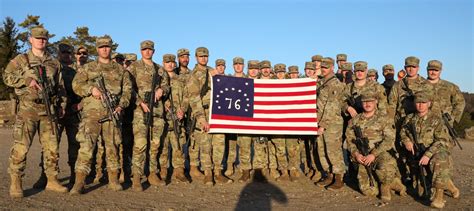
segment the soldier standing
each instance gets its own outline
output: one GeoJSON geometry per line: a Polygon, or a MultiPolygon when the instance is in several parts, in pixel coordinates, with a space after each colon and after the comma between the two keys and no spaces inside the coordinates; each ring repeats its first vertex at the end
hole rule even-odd
{"type": "Polygon", "coordinates": [[[88,52],[87,48],[84,47],[86,46],[78,46],[75,52],[75,62],[72,67],[74,69],[77,71],[81,67],[85,64],[87,63],[88,59],[88,52]]]}
{"type": "Polygon", "coordinates": [[[379,194],[378,181],[381,185],[380,189],[382,201],[391,201],[391,190],[398,191],[402,196],[406,196],[406,188],[401,182],[395,158],[389,152],[394,146],[395,133],[393,123],[385,114],[378,111],[377,106],[379,96],[374,92],[365,92],[361,94],[361,98],[363,109],[362,113],[356,115],[350,122],[346,133],[347,137],[348,148],[353,162],[358,166],[357,176],[359,188],[364,195],[375,197],[379,194]],[[375,170],[376,177],[372,174],[372,170],[375,170]]]}
{"type": "Polygon", "coordinates": [[[59,170],[58,166],[59,152],[59,139],[54,136],[59,136],[57,127],[51,119],[60,117],[64,114],[64,110],[66,106],[66,95],[60,71],[61,63],[46,52],[46,48],[49,37],[47,29],[36,27],[31,30],[31,34],[29,41],[31,45],[31,49],[25,54],[20,54],[10,61],[5,70],[3,77],[5,84],[15,89],[15,93],[19,98],[19,109],[16,119],[13,133],[14,141],[11,151],[8,170],[11,180],[9,191],[10,196],[14,198],[19,198],[23,197],[22,183],[21,178],[26,165],[27,154],[33,140],[34,135],[38,132],[40,142],[42,147],[44,172],[47,178],[46,190],[58,192],[67,192],[67,188],[61,185],[57,179],[59,170]],[[51,104],[50,108],[53,112],[50,120],[47,115],[46,100],[50,100],[51,104]],[[49,84],[49,88],[41,85],[41,80],[49,84]],[[52,97],[49,99],[45,99],[40,96],[45,96],[44,92],[52,97]]]}
{"type": "Polygon", "coordinates": [[[320,55],[313,55],[311,59],[315,66],[315,72],[316,78],[320,76],[321,74],[321,62],[323,57],[320,55]]]}
{"type": "Polygon", "coordinates": [[[376,69],[369,69],[367,75],[367,79],[372,81],[377,82],[378,78],[378,73],[376,69]]]}
{"type": "Polygon", "coordinates": [[[382,84],[382,85],[385,89],[386,96],[390,96],[390,93],[392,88],[396,81],[394,79],[394,69],[393,65],[389,64],[387,64],[383,66],[383,75],[385,79],[385,80],[382,84]]]}
{"type": "MultiPolygon", "coordinates": [[[[452,198],[459,198],[460,194],[459,190],[454,184],[452,180],[453,174],[453,161],[450,150],[452,146],[447,129],[439,115],[430,110],[432,102],[432,97],[431,90],[423,90],[415,93],[416,113],[409,114],[404,121],[401,133],[401,139],[405,148],[412,157],[414,162],[412,168],[428,167],[426,178],[432,178],[424,192],[429,191],[432,186],[435,190],[434,196],[431,197],[431,206],[435,208],[443,208],[445,205],[445,201],[443,198],[445,189],[452,194],[452,198]]],[[[417,174],[424,174],[423,169],[417,174]]],[[[417,172],[415,169],[410,172],[417,172]]]]}
{"type": "Polygon", "coordinates": [[[109,182],[108,187],[115,191],[119,191],[123,189],[118,180],[118,174],[120,169],[120,165],[118,149],[121,142],[120,133],[120,121],[118,117],[124,108],[128,106],[130,101],[132,85],[128,71],[125,71],[121,66],[110,59],[112,43],[111,37],[99,37],[96,41],[96,47],[98,54],[98,58],[96,61],[87,63],[82,70],[77,73],[73,81],[73,91],[83,98],[83,118],[77,138],[80,143],[79,155],[75,165],[76,179],[74,186],[71,190],[70,194],[80,194],[84,188],[85,178],[90,172],[91,168],[90,166],[93,155],[93,150],[100,136],[105,144],[107,167],[109,182]],[[110,101],[110,111],[105,104],[107,97],[110,101]],[[105,87],[100,88],[100,80],[105,87]]]}
{"type": "Polygon", "coordinates": [[[214,185],[212,170],[214,168],[215,179],[217,183],[228,183],[233,182],[222,174],[223,165],[222,164],[225,146],[225,134],[209,134],[209,116],[211,89],[212,72],[215,72],[211,67],[207,66],[209,53],[208,49],[204,47],[200,47],[196,49],[196,54],[197,63],[191,75],[188,89],[190,106],[191,106],[194,118],[196,118],[197,122],[196,126],[197,130],[194,131],[194,136],[199,143],[201,163],[203,169],[205,173],[204,184],[209,185],[214,185]]]}
{"type": "Polygon", "coordinates": [[[130,72],[135,84],[136,102],[137,106],[135,109],[133,123],[134,140],[132,160],[132,171],[133,177],[132,182],[134,191],[142,191],[140,178],[144,173],[147,149],[147,144],[149,144],[148,155],[149,153],[149,171],[148,182],[154,186],[165,185],[163,176],[160,178],[157,174],[166,175],[161,172],[166,171],[163,167],[159,168],[158,161],[158,157],[160,145],[160,139],[164,131],[163,108],[163,104],[161,98],[169,94],[168,77],[162,68],[157,64],[153,62],[153,55],[155,51],[154,42],[149,40],[144,40],[140,45],[142,59],[134,63],[130,67],[130,72]],[[149,112],[154,112],[150,115],[152,119],[148,121],[152,125],[147,125],[147,118],[149,112]],[[155,83],[154,91],[152,85],[154,79],[155,83]],[[147,127],[150,127],[149,134],[147,134],[147,127]],[[150,97],[154,102],[149,102],[150,97]],[[153,107],[150,106],[153,103],[153,107]]]}
{"type": "Polygon", "coordinates": [[[317,103],[319,124],[317,143],[320,144],[324,144],[325,148],[323,152],[318,152],[323,154],[327,159],[330,165],[331,169],[327,167],[323,166],[324,171],[331,171],[316,184],[323,187],[327,186],[330,189],[339,189],[343,187],[343,175],[345,171],[342,148],[342,140],[343,120],[341,114],[341,109],[343,105],[343,96],[340,90],[343,90],[344,86],[336,77],[334,74],[334,59],[327,57],[322,60],[321,69],[323,78],[318,83],[318,91],[317,89],[318,99],[317,103]]]}

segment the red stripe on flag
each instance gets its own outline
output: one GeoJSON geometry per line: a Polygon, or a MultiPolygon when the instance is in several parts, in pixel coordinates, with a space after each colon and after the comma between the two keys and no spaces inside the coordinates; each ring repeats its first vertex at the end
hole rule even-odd
{"type": "Polygon", "coordinates": [[[295,88],[299,87],[316,86],[316,82],[315,81],[312,81],[308,82],[304,82],[296,83],[292,82],[288,83],[279,83],[281,84],[271,83],[267,84],[263,83],[255,83],[254,86],[256,88],[289,88],[293,87],[295,88]]]}
{"type": "Polygon", "coordinates": [[[314,95],[316,94],[316,90],[312,90],[308,91],[290,92],[276,92],[278,93],[272,92],[256,92],[255,91],[254,96],[261,97],[270,97],[287,96],[299,96],[310,95],[314,95]]]}
{"type": "Polygon", "coordinates": [[[259,122],[315,122],[316,124],[317,118],[258,118],[246,117],[242,117],[223,115],[213,114],[211,119],[222,120],[240,121],[259,122]]]}
{"type": "Polygon", "coordinates": [[[257,130],[279,130],[298,131],[317,131],[318,129],[319,128],[315,126],[313,127],[301,127],[295,126],[297,127],[279,126],[258,126],[238,125],[234,125],[216,124],[211,124],[210,127],[213,128],[218,129],[216,128],[233,129],[238,129],[257,130]]]}
{"type": "Polygon", "coordinates": [[[312,100],[299,100],[281,101],[254,101],[254,105],[292,105],[309,104],[316,104],[316,100],[314,99],[312,100]]]}
{"type": "Polygon", "coordinates": [[[274,110],[258,109],[254,109],[254,113],[259,114],[277,114],[294,113],[315,113],[318,111],[315,109],[282,109],[274,110]]]}

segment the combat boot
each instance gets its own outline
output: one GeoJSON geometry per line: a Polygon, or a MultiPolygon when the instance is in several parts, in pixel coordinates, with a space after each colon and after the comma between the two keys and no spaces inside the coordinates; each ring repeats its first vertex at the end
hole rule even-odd
{"type": "Polygon", "coordinates": [[[47,178],[44,172],[45,171],[42,171],[39,179],[33,184],[33,188],[36,189],[44,189],[46,187],[47,183],[47,178]]]}
{"type": "Polygon", "coordinates": [[[201,180],[201,182],[204,178],[204,176],[197,166],[191,166],[190,172],[189,173],[193,181],[196,180],[201,180]]]}
{"type": "Polygon", "coordinates": [[[326,188],[332,190],[336,190],[342,188],[344,185],[343,179],[343,175],[341,174],[335,174],[334,178],[334,182],[326,188]]]}
{"type": "Polygon", "coordinates": [[[16,174],[10,174],[11,182],[9,190],[10,197],[15,198],[21,198],[23,197],[23,193],[22,186],[21,176],[16,174]]]}
{"type": "Polygon", "coordinates": [[[80,172],[76,172],[75,176],[76,174],[74,185],[70,192],[71,195],[75,195],[82,194],[82,192],[84,188],[86,175],[84,173],[80,172]]]}
{"type": "Polygon", "coordinates": [[[212,186],[214,184],[212,172],[211,170],[205,170],[204,175],[204,179],[203,181],[205,185],[210,185],[212,186]]]}
{"type": "Polygon", "coordinates": [[[317,181],[321,180],[322,176],[321,172],[316,170],[315,170],[313,175],[312,175],[310,179],[313,181],[317,181]]]}
{"type": "Polygon", "coordinates": [[[242,173],[241,177],[237,180],[242,183],[243,183],[247,182],[250,178],[250,170],[243,170],[242,173]]]}
{"type": "Polygon", "coordinates": [[[108,188],[114,191],[119,191],[123,190],[123,189],[118,180],[118,170],[109,170],[108,173],[108,188]]]}
{"type": "Polygon", "coordinates": [[[435,194],[434,193],[434,198],[431,203],[431,207],[442,209],[440,208],[444,208],[445,204],[445,202],[443,198],[444,194],[444,190],[442,189],[437,188],[435,194]]]}
{"type": "Polygon", "coordinates": [[[150,184],[150,185],[157,186],[165,185],[166,184],[165,181],[164,181],[158,177],[156,172],[150,172],[150,173],[147,179],[150,184]]]}
{"type": "Polygon", "coordinates": [[[143,190],[143,188],[141,184],[141,175],[137,174],[134,174],[132,178],[132,190],[136,192],[142,192],[143,190]]]}
{"type": "Polygon", "coordinates": [[[277,181],[282,181],[287,182],[285,181],[290,181],[290,175],[288,174],[288,170],[282,170],[282,173],[280,177],[278,177],[277,181]]]}
{"type": "Polygon", "coordinates": [[[310,178],[314,175],[315,171],[312,169],[308,169],[306,173],[305,171],[305,176],[309,178],[310,178]]]}
{"type": "Polygon", "coordinates": [[[227,168],[224,174],[225,174],[225,176],[229,177],[233,175],[234,173],[234,168],[233,163],[228,163],[227,166],[227,168]]]}
{"type": "Polygon", "coordinates": [[[403,185],[400,179],[401,178],[397,178],[392,182],[391,187],[391,189],[399,193],[399,195],[403,197],[407,196],[406,189],[405,185],[403,185]]]}
{"type": "Polygon", "coordinates": [[[174,180],[179,183],[180,182],[188,183],[188,181],[184,173],[184,168],[180,167],[181,168],[175,168],[173,171],[173,178],[177,180],[174,180]]]}
{"type": "Polygon", "coordinates": [[[387,184],[382,184],[380,189],[381,191],[381,199],[386,202],[391,201],[391,185],[387,184]]]}
{"type": "Polygon", "coordinates": [[[451,179],[448,181],[447,188],[447,189],[451,194],[453,198],[458,199],[460,197],[460,193],[459,189],[455,186],[452,180],[451,179]]]}
{"type": "Polygon", "coordinates": [[[291,181],[295,182],[298,181],[298,180],[300,177],[301,176],[299,171],[295,169],[296,170],[290,170],[290,177],[291,181]]]}
{"type": "Polygon", "coordinates": [[[120,172],[119,177],[119,183],[124,183],[125,181],[125,174],[123,168],[120,172]]]}
{"type": "Polygon", "coordinates": [[[68,191],[67,187],[62,186],[57,179],[57,177],[55,176],[47,176],[47,184],[45,188],[47,190],[53,191],[55,192],[64,193],[68,192],[68,191]]]}
{"type": "Polygon", "coordinates": [[[160,173],[160,178],[164,181],[166,181],[168,173],[168,168],[161,168],[160,173]]]}
{"type": "Polygon", "coordinates": [[[272,169],[269,170],[269,174],[271,178],[276,179],[280,177],[280,172],[279,174],[278,170],[272,168],[272,169]]]}
{"type": "Polygon", "coordinates": [[[95,177],[93,181],[93,183],[100,183],[101,178],[102,180],[103,174],[103,170],[101,168],[97,168],[96,171],[95,177]]]}
{"type": "Polygon", "coordinates": [[[221,170],[217,169],[214,171],[215,179],[216,183],[219,184],[228,184],[233,182],[234,181],[230,179],[223,175],[221,170]]]}
{"type": "Polygon", "coordinates": [[[323,178],[317,182],[316,181],[316,185],[320,187],[324,187],[330,185],[332,182],[334,178],[334,175],[332,173],[328,173],[326,176],[326,177],[323,178]]]}

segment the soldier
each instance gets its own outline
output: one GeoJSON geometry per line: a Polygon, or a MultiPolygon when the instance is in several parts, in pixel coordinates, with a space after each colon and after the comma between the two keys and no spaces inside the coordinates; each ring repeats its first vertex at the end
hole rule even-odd
{"type": "Polygon", "coordinates": [[[76,70],[76,71],[85,64],[87,63],[88,59],[88,51],[86,47],[85,49],[85,46],[80,45],[82,46],[77,47],[77,48],[75,52],[75,62],[72,68],[76,70]]]}
{"type": "Polygon", "coordinates": [[[313,79],[317,78],[316,74],[315,73],[315,64],[312,62],[305,62],[305,70],[304,68],[305,73],[305,77],[309,78],[313,78],[313,79]]]}
{"type": "Polygon", "coordinates": [[[223,75],[225,72],[226,67],[225,60],[223,59],[217,59],[215,62],[216,66],[215,70],[215,74],[219,75],[223,75]]]}
{"type": "Polygon", "coordinates": [[[67,96],[67,101],[65,113],[64,117],[61,120],[61,124],[59,128],[59,134],[62,134],[62,131],[65,129],[68,143],[68,163],[70,167],[70,175],[69,182],[71,186],[74,184],[75,176],[75,161],[76,163],[79,147],[79,143],[76,138],[76,136],[79,130],[80,116],[81,104],[80,106],[81,98],[75,94],[72,88],[72,83],[73,79],[76,74],[76,70],[71,67],[73,65],[71,56],[73,51],[73,47],[67,44],[62,43],[57,47],[59,48],[58,57],[61,64],[61,73],[63,77],[64,83],[65,88],[67,96]]]}
{"type": "MultiPolygon", "coordinates": [[[[279,181],[289,181],[291,180],[290,176],[288,172],[288,163],[286,149],[286,135],[272,135],[269,142],[267,142],[268,146],[269,156],[269,160],[270,176],[275,179],[279,181]],[[275,169],[277,169],[282,173],[281,174],[275,169]]],[[[276,79],[281,80],[286,79],[286,64],[279,63],[274,65],[274,70],[276,74],[276,79]]]]}
{"type": "Polygon", "coordinates": [[[99,137],[101,137],[105,144],[106,159],[109,183],[108,187],[115,191],[119,191],[123,189],[118,180],[118,173],[120,169],[119,154],[117,150],[121,142],[120,133],[120,122],[116,118],[129,104],[132,86],[129,73],[123,69],[120,65],[114,62],[110,59],[112,40],[108,37],[99,37],[96,41],[96,47],[98,54],[98,58],[96,61],[87,63],[82,70],[77,73],[73,81],[73,91],[83,98],[83,118],[77,138],[80,143],[79,155],[75,166],[76,178],[74,186],[69,193],[74,194],[80,194],[84,187],[85,178],[90,172],[90,168],[93,151],[99,137]],[[103,105],[107,98],[111,99],[110,110],[103,105]],[[106,90],[99,89],[100,79],[103,82],[106,90]],[[110,114],[111,110],[113,110],[113,114],[110,114]],[[110,94],[110,97],[105,95],[110,94]]]}
{"type": "Polygon", "coordinates": [[[196,49],[196,54],[197,63],[190,78],[188,90],[189,92],[189,100],[191,108],[192,108],[193,116],[197,120],[196,129],[194,132],[195,140],[200,142],[199,146],[201,151],[201,163],[205,173],[204,184],[209,185],[213,185],[214,183],[213,179],[215,179],[216,183],[229,183],[233,182],[222,174],[223,165],[222,164],[225,146],[225,134],[208,134],[209,128],[209,110],[211,91],[211,75],[214,70],[208,66],[207,66],[209,53],[208,49],[204,47],[200,47],[196,49]],[[213,178],[212,170],[214,166],[214,170],[215,178],[213,178]]]}
{"type": "Polygon", "coordinates": [[[128,53],[124,54],[125,59],[123,64],[125,69],[128,70],[129,70],[130,65],[136,61],[137,59],[137,55],[133,53],[128,53]]]}
{"type": "Polygon", "coordinates": [[[380,189],[382,201],[391,201],[391,190],[398,191],[401,196],[406,196],[406,188],[401,182],[395,158],[389,152],[394,146],[395,133],[393,123],[384,113],[379,112],[377,108],[378,96],[375,92],[363,92],[361,98],[363,108],[363,112],[357,115],[350,121],[348,129],[346,133],[347,137],[348,148],[353,162],[358,166],[357,176],[359,188],[364,195],[375,197],[379,194],[378,181],[381,185],[380,189]],[[372,174],[372,170],[375,170],[376,177],[372,174]]]}
{"type": "Polygon", "coordinates": [[[184,174],[184,162],[185,164],[184,155],[182,149],[185,140],[184,125],[184,113],[189,105],[186,92],[183,81],[179,79],[177,74],[174,71],[176,64],[176,57],[172,54],[165,54],[163,57],[163,68],[166,72],[168,74],[170,86],[170,93],[167,97],[165,104],[165,109],[167,125],[167,129],[163,134],[162,156],[160,154],[160,163],[163,167],[167,163],[171,163],[174,168],[172,177],[176,183],[183,182],[189,182],[184,174]],[[167,155],[171,147],[171,156],[167,155]],[[167,160],[171,158],[171,162],[167,160]]]}
{"type": "MultiPolygon", "coordinates": [[[[432,178],[427,187],[424,191],[428,191],[432,186],[435,190],[434,196],[431,197],[431,206],[435,208],[443,208],[445,205],[445,200],[443,199],[444,191],[450,192],[453,198],[459,198],[460,194],[459,190],[454,184],[452,180],[453,168],[453,161],[450,150],[452,146],[449,140],[449,135],[446,127],[438,114],[430,110],[432,103],[432,97],[431,90],[422,90],[415,93],[416,113],[412,113],[407,116],[403,124],[407,126],[402,128],[401,135],[402,143],[409,154],[414,157],[413,161],[415,162],[413,167],[420,168],[417,166],[428,167],[427,178],[432,178]],[[415,159],[415,154],[420,154],[421,158],[417,156],[415,159]]],[[[424,174],[421,170],[419,174],[424,174]]],[[[410,76],[410,70],[408,72],[410,76]]]]}
{"type": "Polygon", "coordinates": [[[174,71],[179,75],[188,74],[192,71],[188,68],[189,60],[189,50],[185,48],[182,48],[177,51],[178,62],[179,64],[176,70],[174,71]]]}
{"type": "Polygon", "coordinates": [[[378,111],[382,113],[387,113],[387,107],[388,107],[384,88],[381,85],[374,81],[367,79],[367,62],[363,61],[354,62],[355,81],[350,83],[345,86],[344,93],[344,99],[347,103],[343,107],[345,112],[351,117],[355,117],[359,113],[363,112],[362,103],[360,99],[362,93],[372,91],[370,92],[375,92],[378,96],[376,97],[380,100],[378,104],[378,111]]]}
{"type": "Polygon", "coordinates": [[[347,83],[351,83],[352,81],[352,72],[346,71],[342,69],[342,64],[343,64],[347,62],[347,55],[345,54],[338,54],[337,56],[337,60],[338,70],[336,76],[341,82],[347,83]]]}
{"type": "Polygon", "coordinates": [[[428,76],[428,81],[433,85],[436,98],[433,98],[433,106],[431,110],[435,113],[441,114],[444,112],[449,114],[452,118],[451,126],[453,125],[454,121],[458,123],[460,122],[465,105],[465,101],[463,96],[458,86],[448,81],[441,79],[440,77],[442,70],[442,63],[437,60],[432,60],[428,62],[427,68],[428,76]]]}
{"type": "Polygon", "coordinates": [[[390,92],[392,88],[396,81],[394,79],[394,66],[391,64],[387,64],[383,66],[383,75],[385,79],[385,80],[382,84],[382,86],[384,86],[386,94],[386,96],[390,96],[390,92]]]}
{"type": "Polygon", "coordinates": [[[160,139],[163,133],[165,123],[163,119],[163,108],[162,97],[167,96],[169,92],[168,77],[162,68],[152,60],[155,50],[153,41],[145,40],[140,43],[140,52],[143,58],[130,66],[130,71],[132,78],[135,83],[136,103],[137,105],[134,112],[133,126],[134,138],[132,161],[132,189],[136,191],[142,191],[141,178],[145,172],[145,165],[147,150],[147,144],[149,144],[148,152],[149,162],[149,171],[148,182],[154,186],[164,185],[163,171],[167,171],[163,167],[159,168],[157,157],[159,153],[160,143],[160,139]],[[153,119],[149,122],[153,125],[147,125],[146,118],[147,114],[152,111],[154,113],[150,115],[153,119]],[[152,108],[149,97],[154,100],[152,108]],[[151,127],[148,135],[147,133],[147,127],[151,127]],[[156,87],[152,88],[153,79],[156,87]],[[161,173],[160,177],[156,174],[161,173]]]}
{"type": "MultiPolygon", "coordinates": [[[[239,167],[243,166],[245,170],[249,170],[249,172],[251,168],[250,159],[250,152],[251,142],[250,137],[242,139],[240,136],[247,136],[249,135],[226,134],[226,142],[228,147],[227,168],[224,174],[229,177],[234,174],[234,164],[237,159],[237,143],[239,146],[239,160],[241,165],[239,167]]],[[[243,71],[244,69],[244,59],[240,57],[234,57],[233,60],[234,77],[246,77],[243,71]]],[[[243,181],[242,179],[238,181],[243,182],[248,180],[243,181]]]]}
{"type": "Polygon", "coordinates": [[[112,60],[120,64],[120,65],[124,65],[125,59],[124,55],[120,53],[113,53],[111,59],[112,57],[112,60]]]}
{"type": "Polygon", "coordinates": [[[331,169],[327,166],[322,166],[324,171],[331,171],[316,184],[322,187],[326,186],[330,189],[339,189],[344,186],[343,179],[343,175],[345,171],[342,149],[342,140],[343,120],[341,114],[341,109],[343,105],[343,96],[341,90],[343,90],[344,86],[336,77],[334,74],[334,59],[327,57],[322,60],[321,69],[323,78],[318,81],[318,88],[317,92],[318,96],[317,106],[318,110],[319,127],[317,141],[318,144],[324,144],[325,148],[322,152],[318,150],[321,155],[319,156],[325,156],[330,164],[331,169]]]}
{"type": "Polygon", "coordinates": [[[51,103],[53,111],[57,109],[59,111],[51,114],[53,118],[57,118],[61,117],[66,106],[66,97],[65,90],[60,74],[61,63],[46,52],[46,48],[49,38],[49,34],[47,30],[39,27],[31,28],[31,34],[29,41],[31,45],[31,49],[25,54],[21,54],[12,59],[7,66],[3,75],[3,79],[6,85],[15,88],[15,93],[19,98],[19,109],[16,119],[13,133],[14,143],[12,147],[9,162],[8,172],[11,179],[9,193],[12,198],[19,198],[23,197],[23,193],[21,177],[26,166],[26,158],[34,136],[38,132],[40,142],[42,147],[44,172],[47,178],[46,190],[58,192],[67,192],[67,188],[61,185],[57,179],[59,170],[58,166],[59,152],[59,140],[55,136],[59,135],[56,125],[48,118],[45,105],[46,101],[41,97],[46,91],[52,98],[51,103]],[[43,79],[49,83],[50,89],[48,90],[40,84],[43,79]]]}
{"type": "Polygon", "coordinates": [[[378,74],[376,69],[370,69],[368,70],[367,79],[372,81],[377,82],[378,78],[378,74]]]}
{"type": "Polygon", "coordinates": [[[312,61],[315,65],[315,74],[318,78],[321,74],[321,62],[323,57],[320,55],[315,55],[312,57],[312,61]]]}

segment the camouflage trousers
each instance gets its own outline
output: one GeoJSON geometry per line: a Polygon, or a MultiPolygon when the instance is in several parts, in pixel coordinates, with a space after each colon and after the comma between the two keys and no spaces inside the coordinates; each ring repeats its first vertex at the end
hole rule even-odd
{"type": "Polygon", "coordinates": [[[302,151],[300,144],[301,141],[297,138],[292,138],[288,137],[290,138],[286,138],[286,143],[288,155],[288,170],[299,170],[300,168],[302,156],[301,158],[301,149],[302,151]]]}
{"type": "Polygon", "coordinates": [[[42,147],[43,159],[43,166],[46,175],[56,176],[59,171],[58,165],[59,155],[59,144],[52,132],[53,130],[47,116],[35,116],[26,118],[21,111],[16,117],[13,133],[13,139],[14,141],[9,159],[8,173],[12,175],[18,175],[22,176],[26,166],[26,162],[27,154],[32,143],[35,135],[38,131],[39,137],[39,141],[42,147]]]}
{"type": "Polygon", "coordinates": [[[364,165],[358,163],[358,170],[357,174],[358,184],[359,188],[364,195],[378,195],[379,186],[376,179],[377,177],[381,185],[382,184],[391,184],[395,179],[400,177],[400,174],[398,170],[396,161],[394,157],[387,152],[383,152],[377,156],[374,162],[370,167],[376,175],[373,175],[374,186],[370,188],[370,182],[368,174],[366,169],[364,165]]]}
{"type": "Polygon", "coordinates": [[[268,143],[269,157],[269,168],[272,169],[287,170],[288,168],[288,163],[286,151],[286,138],[283,136],[273,136],[270,141],[266,142],[268,143]]]}
{"type": "Polygon", "coordinates": [[[190,166],[196,166],[196,167],[200,165],[199,152],[200,154],[200,146],[198,141],[197,141],[195,136],[196,132],[195,130],[194,132],[192,132],[189,138],[189,145],[187,151],[189,159],[189,162],[190,166]]]}
{"type": "Polygon", "coordinates": [[[238,151],[239,157],[239,169],[244,170],[248,170],[252,169],[251,156],[251,151],[253,139],[255,139],[255,137],[250,135],[243,134],[237,136],[238,151]]]}
{"type": "Polygon", "coordinates": [[[224,160],[225,144],[225,134],[210,134],[203,131],[199,131],[195,130],[194,136],[199,143],[200,153],[200,161],[202,170],[210,170],[214,169],[221,170],[223,169],[222,161],[224,160]]]}
{"type": "Polygon", "coordinates": [[[321,166],[321,170],[327,172],[331,171],[330,170],[330,168],[328,160],[326,156],[325,145],[323,137],[320,134],[318,137],[317,135],[315,142],[314,141],[315,145],[314,149],[317,151],[317,158],[314,159],[315,163],[319,163],[321,166]]]}
{"type": "Polygon", "coordinates": [[[148,152],[149,158],[149,171],[157,173],[159,172],[158,158],[159,150],[161,144],[161,140],[164,128],[164,120],[159,117],[153,117],[153,126],[150,131],[150,137],[148,137],[147,130],[146,126],[144,122],[143,115],[140,115],[135,115],[134,120],[133,132],[134,134],[134,140],[132,156],[132,174],[137,175],[144,175],[144,171],[147,154],[147,146],[149,143],[149,148],[148,152]]]}
{"type": "Polygon", "coordinates": [[[159,160],[161,168],[168,168],[170,163],[175,168],[184,168],[184,156],[182,150],[183,144],[185,140],[185,134],[183,129],[178,140],[172,128],[169,128],[163,133],[162,142],[159,152],[159,160]],[[171,151],[171,157],[169,152],[171,151]]]}
{"type": "MultiPolygon", "coordinates": [[[[226,163],[227,161],[227,168],[232,167],[232,165],[234,165],[237,160],[237,152],[238,138],[237,134],[225,134],[226,144],[228,151],[227,158],[226,163]]],[[[240,157],[240,154],[239,155],[240,157]]]]}
{"type": "Polygon", "coordinates": [[[107,169],[112,171],[120,169],[119,152],[119,146],[121,142],[119,131],[115,126],[112,121],[107,121],[103,123],[99,123],[97,118],[84,118],[80,124],[79,131],[76,137],[80,144],[80,148],[78,154],[78,158],[76,164],[75,171],[84,173],[89,174],[91,170],[91,165],[93,157],[93,153],[99,139],[100,138],[104,142],[106,159],[107,169]]]}
{"type": "Polygon", "coordinates": [[[268,143],[266,143],[270,141],[264,140],[263,141],[264,137],[255,137],[253,140],[253,155],[252,164],[254,169],[263,169],[268,168],[269,160],[268,155],[269,157],[268,147],[268,143]]]}
{"type": "MultiPolygon", "coordinates": [[[[446,149],[441,149],[439,152],[434,154],[431,158],[429,164],[429,171],[427,171],[428,175],[427,174],[426,179],[431,178],[431,187],[439,189],[447,189],[448,181],[452,179],[453,175],[453,160],[450,152],[446,149]]],[[[411,172],[417,172],[417,170],[411,170],[411,172]]],[[[413,165],[409,167],[413,167],[413,165]]]]}
{"type": "MultiPolygon", "coordinates": [[[[340,125],[340,129],[337,125],[332,125],[332,127],[326,129],[322,135],[318,136],[318,139],[321,139],[324,144],[324,150],[322,155],[325,156],[330,165],[331,169],[331,173],[338,174],[344,174],[345,170],[345,166],[343,154],[342,144],[342,125],[340,125]]],[[[323,170],[328,170],[323,167],[323,170]]],[[[318,143],[319,145],[319,140],[318,143]]],[[[318,151],[319,153],[319,148],[318,151]]]]}

